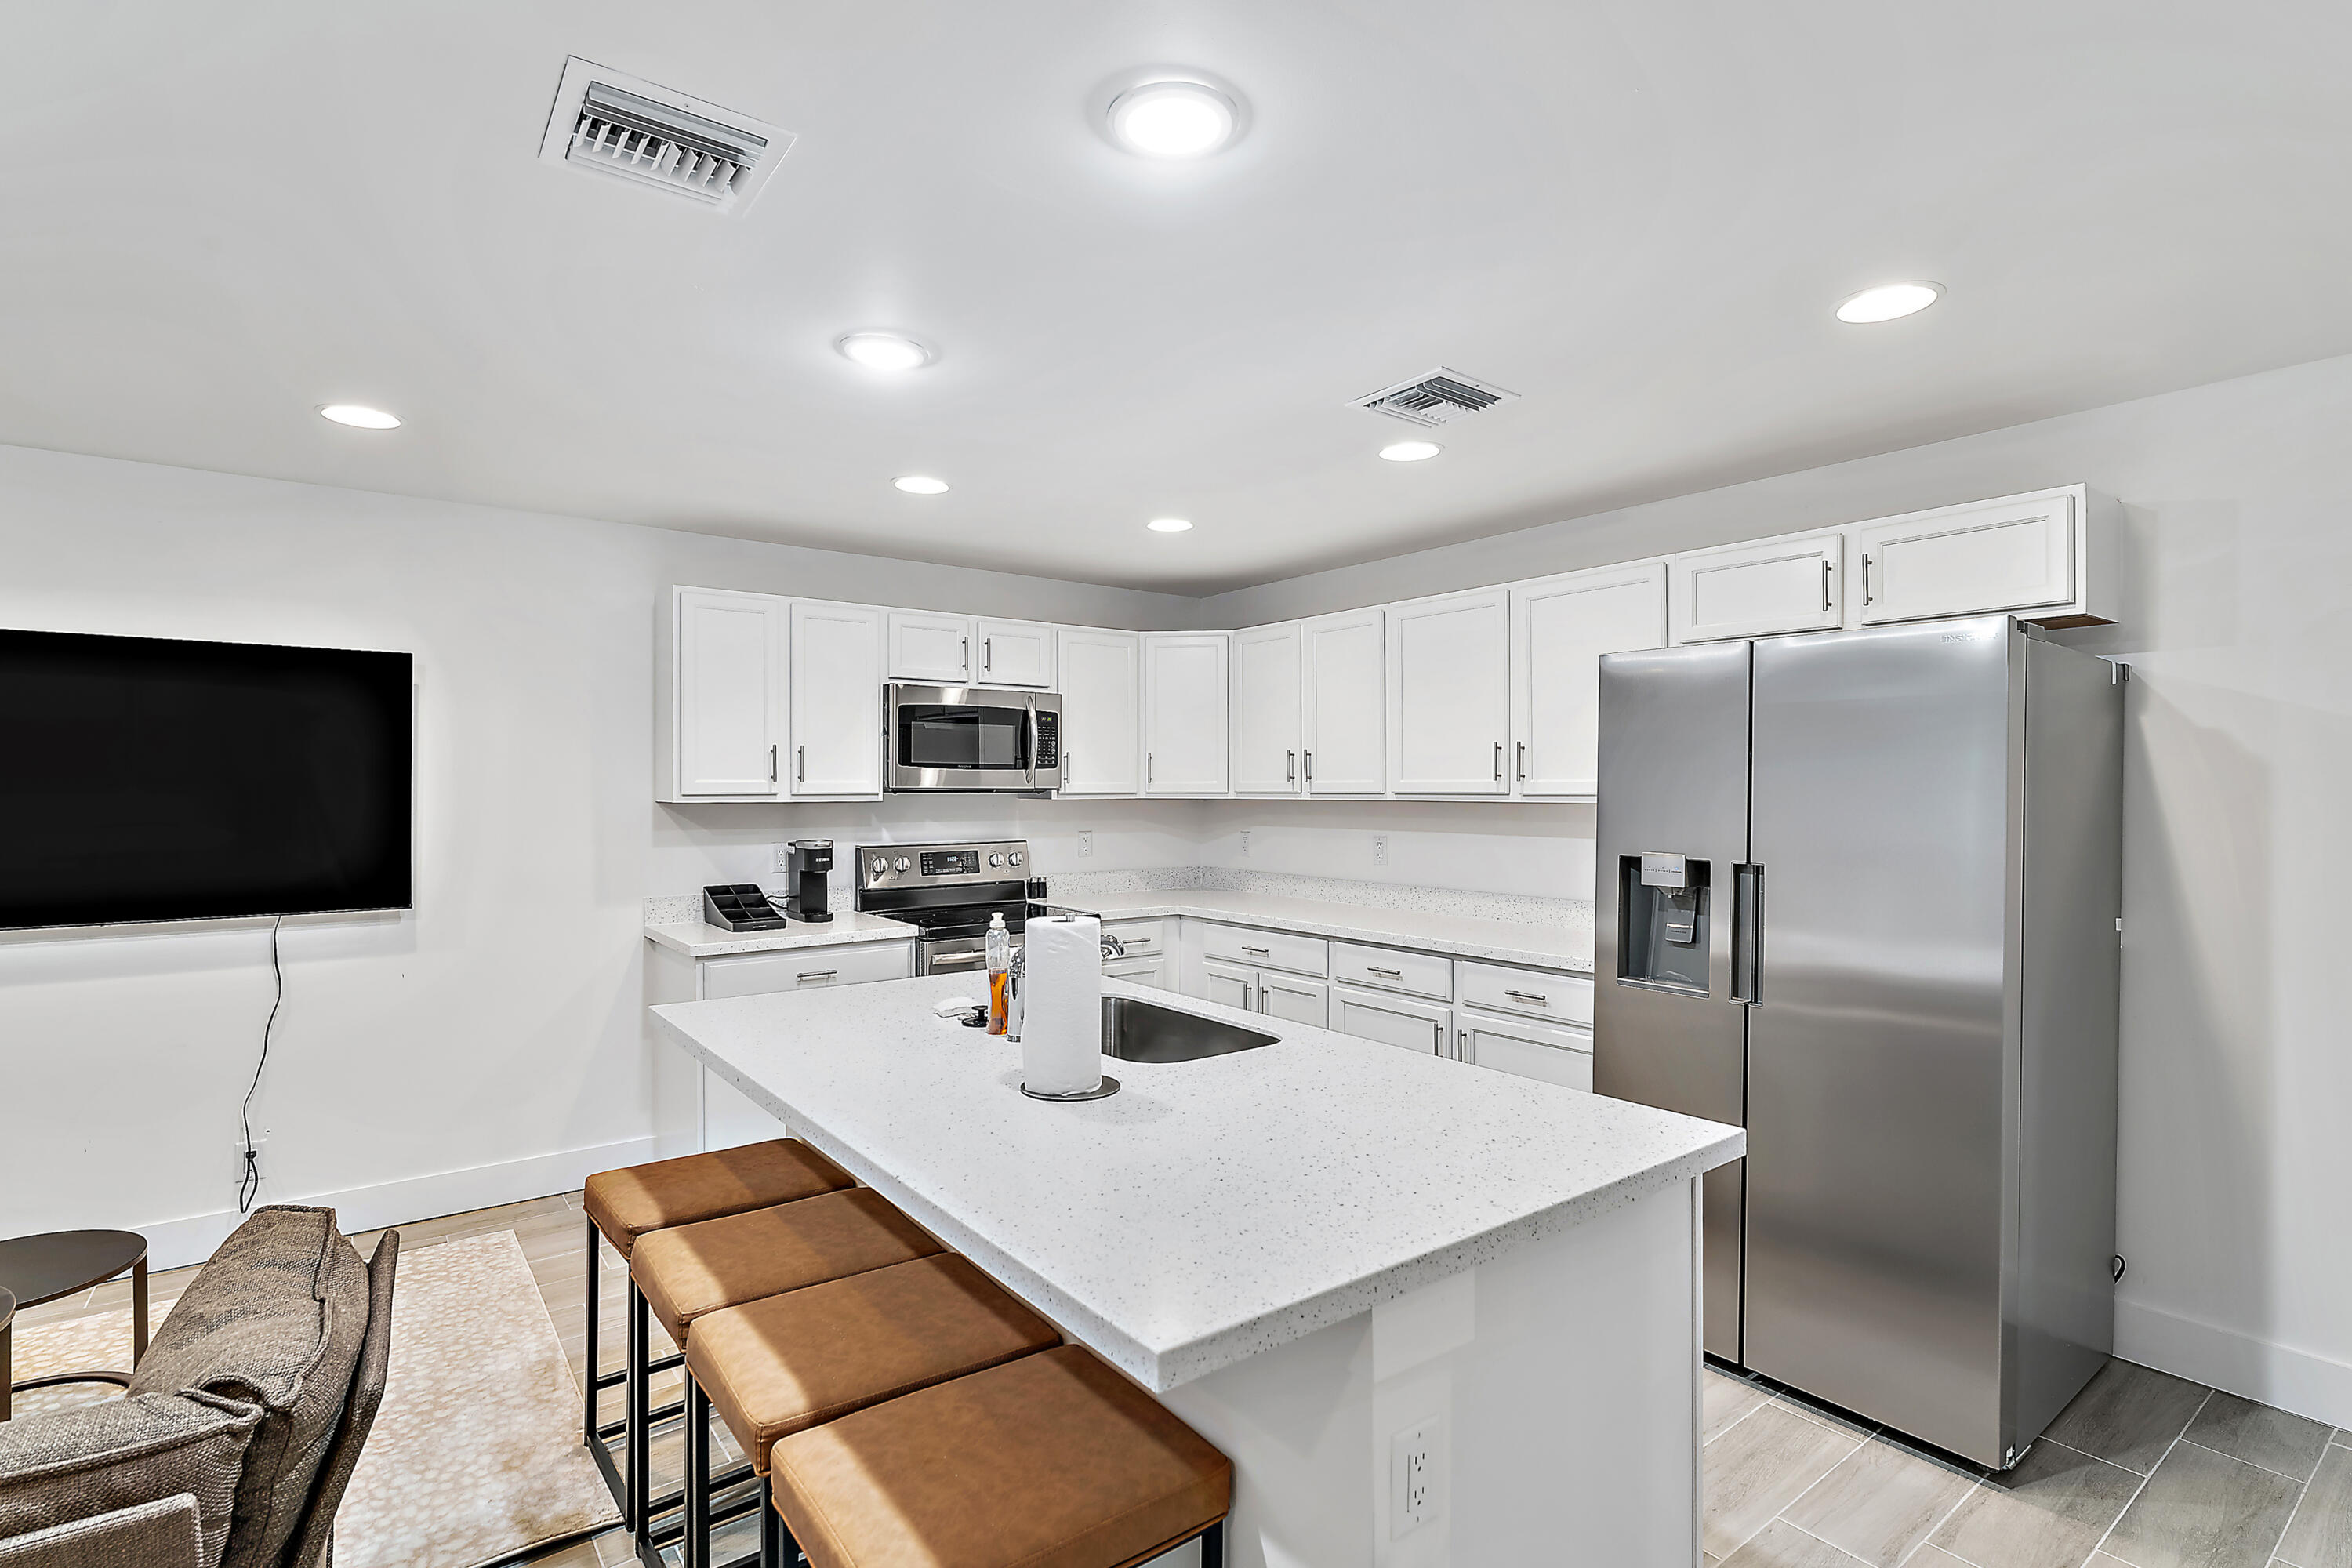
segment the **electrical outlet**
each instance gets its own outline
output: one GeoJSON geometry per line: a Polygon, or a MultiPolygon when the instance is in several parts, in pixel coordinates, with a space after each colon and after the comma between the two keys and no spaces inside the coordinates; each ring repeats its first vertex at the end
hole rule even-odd
{"type": "Polygon", "coordinates": [[[1391,1442],[1391,1539],[1401,1538],[1437,1517],[1443,1503],[1439,1462],[1440,1422],[1434,1418],[1394,1434],[1391,1442]]]}
{"type": "Polygon", "coordinates": [[[1239,853],[1245,858],[1250,854],[1251,845],[1251,829],[1243,829],[1240,834],[1239,853]]]}
{"type": "Polygon", "coordinates": [[[779,843],[770,846],[770,869],[772,873],[783,874],[789,872],[791,847],[789,843],[779,843]]]}
{"type": "Polygon", "coordinates": [[[1386,866],[1389,862],[1389,836],[1385,834],[1375,834],[1371,836],[1372,850],[1372,861],[1375,866],[1386,866]]]}
{"type": "Polygon", "coordinates": [[[1093,837],[1090,831],[1081,831],[1077,837],[1077,855],[1081,858],[1090,858],[1094,852],[1093,837]]]}
{"type": "MultiPolygon", "coordinates": [[[[229,1165],[232,1186],[240,1190],[247,1178],[247,1145],[242,1139],[231,1142],[232,1157],[229,1165]]],[[[255,1170],[266,1181],[268,1168],[266,1153],[268,1140],[266,1130],[257,1130],[252,1145],[256,1154],[255,1170]]]]}

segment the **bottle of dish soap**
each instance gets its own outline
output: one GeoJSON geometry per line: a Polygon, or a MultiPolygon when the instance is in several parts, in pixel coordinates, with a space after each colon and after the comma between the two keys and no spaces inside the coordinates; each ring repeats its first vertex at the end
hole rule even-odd
{"type": "Polygon", "coordinates": [[[985,937],[985,960],[989,988],[989,1012],[988,1033],[1000,1036],[1007,1033],[1011,944],[1009,932],[1002,912],[992,913],[985,937]]]}

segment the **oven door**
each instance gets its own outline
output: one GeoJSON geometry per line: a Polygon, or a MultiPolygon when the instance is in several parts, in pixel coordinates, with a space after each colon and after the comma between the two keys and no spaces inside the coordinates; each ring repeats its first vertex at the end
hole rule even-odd
{"type": "MultiPolygon", "coordinates": [[[[917,973],[920,975],[958,973],[986,974],[985,937],[953,937],[922,940],[917,945],[917,973]]],[[[1020,951],[1024,944],[1024,933],[1015,932],[1011,937],[1012,951],[1020,951]]]]}
{"type": "Polygon", "coordinates": [[[1058,698],[1051,694],[996,689],[893,684],[886,689],[889,791],[896,792],[945,791],[950,792],[1037,791],[1055,789],[1061,781],[1058,698]]]}

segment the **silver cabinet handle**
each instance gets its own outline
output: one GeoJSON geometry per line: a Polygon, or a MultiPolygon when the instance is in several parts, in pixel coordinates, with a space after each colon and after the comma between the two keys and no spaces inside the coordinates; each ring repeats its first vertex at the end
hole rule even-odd
{"type": "Polygon", "coordinates": [[[1527,743],[1519,741],[1517,744],[1516,777],[1520,781],[1527,779],[1527,743]]]}
{"type": "Polygon", "coordinates": [[[961,649],[960,658],[960,671],[968,676],[971,670],[970,657],[970,637],[966,636],[961,639],[961,649]]]}
{"type": "Polygon", "coordinates": [[[1500,782],[1503,778],[1503,758],[1504,749],[1503,742],[1498,741],[1493,743],[1493,754],[1492,779],[1500,782]]]}
{"type": "Polygon", "coordinates": [[[1402,972],[1397,969],[1376,966],[1367,965],[1367,972],[1372,974],[1384,976],[1391,978],[1402,978],[1402,972]]]}
{"type": "Polygon", "coordinates": [[[1507,998],[1540,1005],[1548,1005],[1548,997],[1541,994],[1532,994],[1507,989],[1504,994],[1507,998]]]}
{"type": "Polygon", "coordinates": [[[1270,956],[1270,949],[1265,947],[1253,946],[1244,944],[1241,949],[1244,952],[1263,956],[1270,956]]]}
{"type": "Polygon", "coordinates": [[[1151,945],[1155,939],[1141,937],[1128,937],[1122,939],[1127,948],[1131,950],[1151,945]]]}
{"type": "Polygon", "coordinates": [[[1831,562],[1825,557],[1822,561],[1822,610],[1825,614],[1832,610],[1831,576],[1832,569],[1831,562]]]}
{"type": "Polygon", "coordinates": [[[1312,750],[1307,750],[1302,753],[1304,761],[1304,781],[1311,784],[1312,779],[1312,750]]]}
{"type": "Polygon", "coordinates": [[[1153,752],[1147,751],[1147,786],[1153,783],[1154,766],[1153,752]]]}
{"type": "Polygon", "coordinates": [[[1286,783],[1290,784],[1297,782],[1297,753],[1296,750],[1286,752],[1286,783]]]}
{"type": "Polygon", "coordinates": [[[983,656],[982,668],[984,673],[992,673],[992,638],[982,638],[983,656]]]}
{"type": "Polygon", "coordinates": [[[1468,1051],[1468,1030],[1457,1031],[1456,1052],[1456,1059],[1465,1062],[1469,1061],[1468,1051]]]}
{"type": "Polygon", "coordinates": [[[769,781],[772,784],[777,782],[778,774],[778,763],[779,746],[772,743],[770,750],[768,775],[769,781]]]}
{"type": "Polygon", "coordinates": [[[837,969],[827,969],[819,971],[801,972],[797,977],[798,983],[805,984],[814,981],[828,981],[836,977],[838,973],[837,969]]]}
{"type": "Polygon", "coordinates": [[[805,783],[805,745],[796,746],[796,783],[805,783]]]}
{"type": "Polygon", "coordinates": [[[1867,552],[1862,556],[1862,581],[1864,596],[1864,607],[1869,606],[1873,601],[1872,576],[1872,558],[1867,552]]]}

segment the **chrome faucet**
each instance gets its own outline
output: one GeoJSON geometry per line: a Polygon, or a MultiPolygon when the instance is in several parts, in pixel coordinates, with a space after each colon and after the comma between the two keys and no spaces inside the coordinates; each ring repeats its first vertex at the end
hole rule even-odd
{"type": "Polygon", "coordinates": [[[1127,950],[1124,942],[1115,935],[1106,932],[1100,936],[1101,957],[1107,960],[1125,956],[1127,950]]]}

